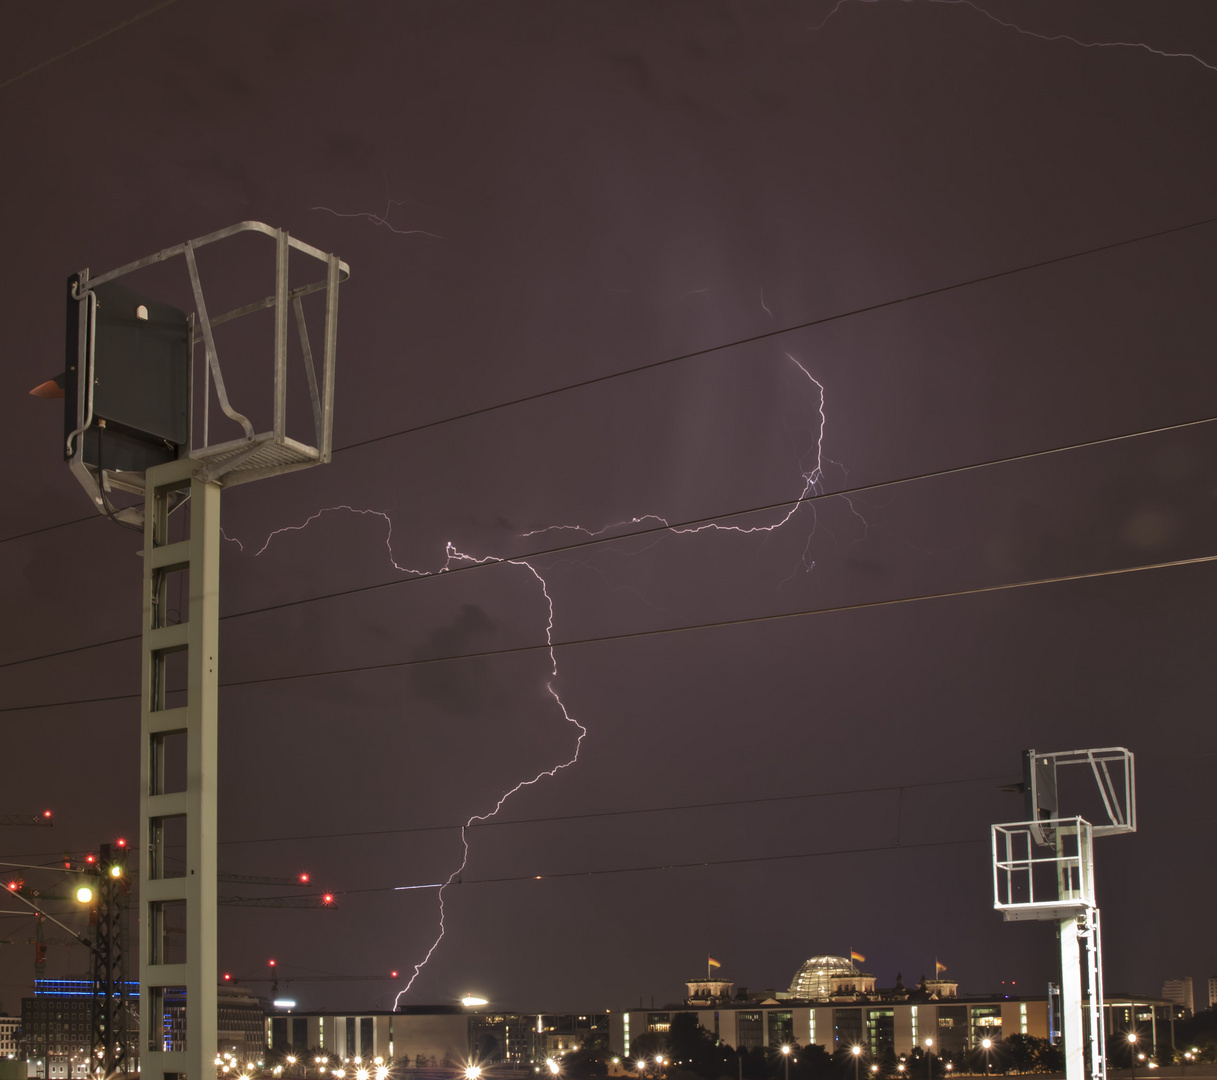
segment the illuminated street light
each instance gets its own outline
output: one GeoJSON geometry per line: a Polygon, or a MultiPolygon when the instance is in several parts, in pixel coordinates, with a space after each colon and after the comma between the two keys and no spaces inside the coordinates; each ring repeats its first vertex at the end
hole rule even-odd
{"type": "Polygon", "coordinates": [[[851,1052],[854,1056],[855,1074],[854,1080],[858,1080],[859,1066],[859,1062],[862,1051],[861,1045],[856,1044],[851,1047],[851,1052]]]}
{"type": "Polygon", "coordinates": [[[791,1050],[791,1046],[785,1044],[781,1046],[781,1053],[783,1054],[785,1071],[785,1080],[789,1080],[789,1067],[791,1050]]]}
{"type": "Polygon", "coordinates": [[[481,1075],[482,1071],[481,1067],[476,1065],[470,1065],[466,1067],[464,1074],[467,1080],[478,1080],[481,1075]]]}
{"type": "Polygon", "coordinates": [[[549,1072],[553,1075],[557,1076],[561,1068],[555,1059],[551,1058],[547,1060],[547,1065],[549,1072]]]}
{"type": "Polygon", "coordinates": [[[927,1063],[927,1080],[932,1080],[932,1064],[933,1060],[931,1052],[931,1048],[933,1044],[933,1038],[927,1037],[924,1041],[926,1061],[927,1063]]]}
{"type": "Polygon", "coordinates": [[[1129,1045],[1130,1053],[1130,1072],[1131,1080],[1136,1080],[1135,1070],[1136,1062],[1136,1055],[1134,1051],[1135,1044],[1137,1043],[1137,1036],[1134,1030],[1127,1033],[1127,1041],[1129,1045]]]}

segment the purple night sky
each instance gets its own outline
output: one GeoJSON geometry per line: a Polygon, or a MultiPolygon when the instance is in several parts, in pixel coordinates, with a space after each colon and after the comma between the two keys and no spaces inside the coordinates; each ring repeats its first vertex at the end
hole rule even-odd
{"type": "MultiPolygon", "coordinates": [[[[513,1009],[603,1009],[677,998],[711,953],[739,986],[784,988],[807,956],[860,950],[882,986],[932,973],[936,956],[966,992],[1045,991],[1057,953],[1047,925],[1005,925],[992,909],[989,825],[1021,818],[1020,751],[1125,745],[1137,752],[1140,832],[1096,845],[1108,990],[1157,994],[1166,977],[1217,972],[1212,849],[1214,752],[1213,563],[813,615],[796,613],[1217,555],[1217,422],[793,506],[811,478],[828,492],[1217,416],[1213,117],[1217,114],[1217,7],[1205,1],[893,0],[396,2],[67,0],[8,13],[0,48],[3,436],[9,475],[0,526],[0,814],[55,808],[54,830],[0,829],[0,860],[47,862],[137,829],[139,640],[32,659],[139,633],[140,540],[97,516],[61,461],[60,410],[25,393],[63,365],[63,280],[84,265],[98,272],[246,218],[281,226],[351,264],[342,294],[333,464],[225,493],[221,682],[221,739],[220,869],[231,873],[310,874],[339,898],[333,911],[221,909],[220,966],[238,976],[338,974],[387,978],[294,984],[300,1007],[387,1008],[438,934],[436,890],[392,891],[444,880],[461,864],[460,825],[522,781],[569,760],[585,726],[578,762],[508,799],[494,824],[470,830],[468,864],[446,896],[447,934],[402,1002],[448,1003],[470,989],[513,1009]],[[532,559],[438,575],[449,546],[470,556],[532,559]],[[627,534],[662,519],[755,530],[627,534]],[[250,615],[252,609],[377,585],[385,586],[250,615]],[[550,676],[546,590],[559,646],[550,676]]],[[[1,916],[0,1009],[16,1012],[33,979],[30,918],[1,916]]],[[[270,378],[268,352],[223,359],[236,384],[270,378]]],[[[85,950],[51,947],[49,975],[85,972],[85,950]]]]}

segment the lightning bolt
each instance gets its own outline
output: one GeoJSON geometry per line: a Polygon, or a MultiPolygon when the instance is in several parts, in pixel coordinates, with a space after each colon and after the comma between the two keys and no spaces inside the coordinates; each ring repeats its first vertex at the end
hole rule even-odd
{"type": "Polygon", "coordinates": [[[387,204],[383,215],[368,211],[344,212],[337,211],[325,206],[313,206],[310,210],[326,212],[340,218],[362,218],[397,235],[421,235],[437,239],[444,239],[443,236],[421,229],[403,229],[395,226],[387,219],[393,206],[402,204],[402,202],[390,200],[387,204]]]}
{"type": "MultiPolygon", "coordinates": [[[[319,509],[302,522],[273,530],[253,557],[265,554],[276,537],[307,529],[326,514],[343,513],[381,519],[385,527],[385,545],[391,565],[401,573],[417,577],[434,577],[464,565],[503,564],[519,568],[529,576],[544,598],[547,614],[545,634],[549,660],[549,678],[545,686],[565,722],[577,731],[574,748],[569,758],[519,782],[501,795],[489,810],[469,816],[461,828],[461,857],[457,866],[443,882],[401,886],[396,891],[436,889],[440,919],[436,936],[395,998],[394,1010],[409,991],[446,936],[445,892],[459,881],[470,860],[469,829],[496,816],[512,796],[577,764],[588,729],[570,712],[557,687],[559,672],[554,642],[555,604],[546,579],[528,559],[493,555],[477,555],[458,549],[451,540],[445,543],[443,563],[433,570],[421,570],[400,565],[393,554],[393,521],[386,511],[341,505],[319,509]]],[[[766,524],[745,526],[713,521],[691,526],[672,526],[666,517],[651,512],[595,528],[583,525],[553,525],[519,534],[523,538],[562,532],[576,532],[591,539],[629,526],[658,525],[673,535],[689,536],[709,532],[748,534],[772,533],[786,526],[805,505],[809,495],[825,493],[825,464],[840,466],[823,455],[827,420],[825,387],[793,354],[784,354],[816,390],[818,425],[813,447],[815,460],[806,470],[800,462],[802,484],[797,496],[774,520],[766,524]]],[[[809,573],[816,565],[810,556],[816,510],[809,506],[814,523],[800,562],[809,573]]],[[[840,496],[866,528],[866,522],[847,496],[840,496]]]]}
{"type": "MultiPolygon", "coordinates": [[[[1024,27],[995,15],[972,0],[925,0],[923,2],[966,6],[1004,29],[1012,30],[1021,35],[1046,42],[1067,42],[1083,49],[1108,48],[1141,50],[1164,59],[1184,59],[1192,61],[1211,71],[1217,72],[1217,66],[1190,52],[1171,52],[1156,48],[1144,42],[1104,41],[1086,41],[1067,34],[1044,34],[1024,27]]],[[[876,4],[882,0],[837,0],[828,14],[819,24],[807,28],[812,32],[817,32],[836,16],[841,9],[851,3],[876,4]]],[[[913,3],[917,0],[898,0],[902,3],[913,3]]]]}
{"type": "MultiPolygon", "coordinates": [[[[667,519],[657,514],[644,514],[593,529],[580,525],[549,526],[523,533],[523,538],[561,531],[573,531],[594,538],[618,529],[651,523],[661,525],[676,535],[694,535],[709,531],[732,532],[746,535],[750,534],[774,532],[786,525],[806,503],[809,496],[824,493],[824,463],[839,464],[824,457],[823,447],[827,421],[824,386],[789,352],[785,356],[814,386],[818,394],[819,427],[815,444],[815,464],[802,475],[803,487],[777,520],[769,524],[748,526],[735,525],[712,521],[692,526],[671,526],[667,519]]],[[[843,494],[840,498],[848,504],[852,513],[867,527],[866,519],[858,512],[852,500],[843,494]]],[[[806,549],[803,562],[809,572],[815,564],[808,564],[806,549]]],[[[815,509],[813,505],[810,509],[814,519],[815,509]]]]}

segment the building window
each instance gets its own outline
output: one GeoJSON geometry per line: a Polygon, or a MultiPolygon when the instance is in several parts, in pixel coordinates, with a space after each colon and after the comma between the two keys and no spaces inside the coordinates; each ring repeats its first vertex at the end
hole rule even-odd
{"type": "Polygon", "coordinates": [[[894,1049],[894,1009],[868,1009],[867,1014],[867,1047],[871,1056],[879,1058],[887,1049],[894,1049]]]}
{"type": "Polygon", "coordinates": [[[793,1017],[792,1012],[772,1010],[767,1010],[767,1020],[768,1045],[772,1047],[792,1042],[793,1038],[793,1017]]]}
{"type": "Polygon", "coordinates": [[[1000,1006],[971,1006],[971,1038],[973,1047],[979,1045],[983,1039],[988,1038],[995,1042],[1002,1040],[1002,1027],[1000,1006]]]}
{"type": "Polygon", "coordinates": [[[764,1045],[763,1013],[750,1011],[737,1013],[737,1046],[748,1048],[758,1048],[764,1045]]]}
{"type": "Polygon", "coordinates": [[[938,1050],[939,1054],[951,1054],[960,1053],[968,1049],[968,1009],[966,1005],[938,1005],[937,1010],[938,1050]]]}
{"type": "Polygon", "coordinates": [[[862,1012],[860,1008],[833,1009],[834,1049],[847,1048],[863,1044],[863,1033],[862,1012]]]}

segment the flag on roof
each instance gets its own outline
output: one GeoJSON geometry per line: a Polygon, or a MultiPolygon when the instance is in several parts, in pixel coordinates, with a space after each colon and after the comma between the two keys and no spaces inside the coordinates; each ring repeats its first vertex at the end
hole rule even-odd
{"type": "Polygon", "coordinates": [[[865,955],[851,949],[850,956],[851,961],[865,962],[866,958],[865,955]]]}

